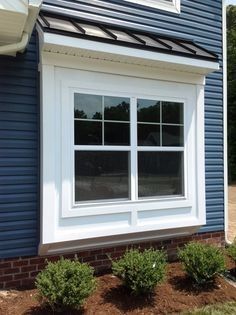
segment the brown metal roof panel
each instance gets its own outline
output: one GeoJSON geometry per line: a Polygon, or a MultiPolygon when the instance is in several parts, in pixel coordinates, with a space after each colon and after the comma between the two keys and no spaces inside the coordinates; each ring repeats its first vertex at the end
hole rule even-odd
{"type": "Polygon", "coordinates": [[[93,22],[66,16],[61,16],[54,14],[45,12],[41,12],[38,20],[40,25],[44,31],[54,33],[81,38],[94,41],[99,41],[124,46],[170,54],[194,58],[209,60],[217,62],[218,58],[215,54],[196,44],[193,41],[156,34],[130,29],[123,27],[119,27],[98,22],[93,22]]]}
{"type": "Polygon", "coordinates": [[[50,28],[56,29],[69,32],[82,33],[68,20],[63,20],[55,18],[49,17],[46,18],[50,25],[50,28]]]}

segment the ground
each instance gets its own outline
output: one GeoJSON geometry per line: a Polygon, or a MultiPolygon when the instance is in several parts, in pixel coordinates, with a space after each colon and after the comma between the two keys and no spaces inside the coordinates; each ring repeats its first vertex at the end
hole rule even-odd
{"type": "Polygon", "coordinates": [[[228,190],[228,212],[229,210],[228,219],[229,224],[228,231],[228,238],[231,242],[236,236],[236,183],[232,185],[229,185],[228,190]]]}
{"type": "MultiPolygon", "coordinates": [[[[215,283],[200,289],[194,286],[191,281],[184,273],[179,263],[172,263],[168,265],[168,273],[166,281],[157,287],[154,294],[148,297],[136,297],[131,295],[121,284],[120,280],[111,274],[109,274],[98,277],[98,284],[96,292],[88,299],[82,312],[65,312],[64,315],[73,315],[77,314],[92,315],[120,315],[124,314],[129,315],[154,315],[180,314],[185,311],[205,306],[209,304],[225,303],[228,301],[236,301],[236,287],[232,286],[222,278],[218,277],[215,283]]],[[[54,313],[50,310],[42,307],[36,298],[37,294],[36,289],[31,290],[11,291],[6,292],[0,296],[0,314],[9,315],[47,315],[54,313]]]]}

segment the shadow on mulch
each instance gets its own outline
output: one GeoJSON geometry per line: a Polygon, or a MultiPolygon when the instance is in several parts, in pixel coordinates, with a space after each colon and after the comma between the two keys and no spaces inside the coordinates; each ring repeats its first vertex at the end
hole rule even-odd
{"type": "Polygon", "coordinates": [[[178,276],[173,276],[173,277],[169,279],[169,283],[177,290],[181,292],[184,292],[188,294],[192,294],[196,295],[201,294],[204,292],[208,293],[213,291],[219,289],[219,288],[216,282],[206,283],[208,284],[198,285],[194,284],[191,278],[187,276],[182,276],[176,275],[178,276]]]}
{"type": "Polygon", "coordinates": [[[58,312],[54,311],[49,307],[45,306],[34,306],[36,307],[32,307],[22,314],[23,315],[80,315],[84,314],[84,312],[83,310],[79,311],[69,311],[69,310],[62,312],[58,312]]]}
{"type": "Polygon", "coordinates": [[[116,306],[117,309],[123,313],[128,313],[126,312],[134,311],[137,309],[142,309],[148,307],[154,307],[155,305],[155,296],[154,294],[138,296],[134,295],[131,295],[130,291],[121,284],[116,287],[112,287],[107,291],[102,294],[102,297],[104,301],[104,303],[110,303],[116,306]]]}

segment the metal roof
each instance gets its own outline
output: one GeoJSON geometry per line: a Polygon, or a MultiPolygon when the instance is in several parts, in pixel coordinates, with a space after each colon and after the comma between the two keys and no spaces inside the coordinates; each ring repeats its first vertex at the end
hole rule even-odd
{"type": "Polygon", "coordinates": [[[107,24],[97,21],[97,22],[66,16],[41,11],[38,19],[38,23],[45,33],[46,32],[53,33],[62,35],[94,41],[101,42],[128,47],[161,53],[170,54],[204,60],[214,61],[218,61],[218,56],[215,54],[200,46],[193,41],[147,32],[124,27],[107,24]]]}

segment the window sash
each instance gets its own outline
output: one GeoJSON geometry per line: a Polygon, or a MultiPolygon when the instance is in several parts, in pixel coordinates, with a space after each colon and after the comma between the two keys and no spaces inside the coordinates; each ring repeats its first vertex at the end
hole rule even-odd
{"type": "MultiPolygon", "coordinates": [[[[138,99],[141,97],[130,97],[130,121],[128,122],[130,126],[130,146],[122,145],[124,146],[116,145],[74,145],[74,150],[73,157],[76,151],[122,151],[126,151],[130,153],[130,159],[129,176],[130,180],[129,184],[130,198],[123,202],[138,202],[144,200],[156,200],[166,198],[173,198],[175,199],[179,197],[181,198],[186,197],[186,151],[184,146],[179,147],[175,146],[167,147],[169,146],[138,146],[138,136],[137,132],[138,128],[137,109],[138,99]],[[138,152],[183,152],[183,188],[183,195],[170,195],[143,197],[138,197],[138,152]]],[[[73,161],[73,200],[74,206],[78,206],[77,207],[85,205],[87,206],[95,204],[106,204],[110,202],[114,203],[122,201],[121,199],[113,199],[85,201],[75,201],[75,161],[73,161]]],[[[165,98],[157,97],[148,97],[146,96],[142,98],[148,99],[152,99],[154,98],[159,99],[162,101],[170,102],[172,101],[176,102],[183,103],[183,124],[164,124],[167,125],[172,125],[183,126],[184,131],[183,134],[183,143],[185,143],[185,102],[182,100],[166,100],[165,98]]],[[[113,96],[121,96],[119,95],[110,95],[113,96]]],[[[74,122],[76,119],[74,117],[74,122]]],[[[76,93],[75,91],[72,93],[76,93]]]]}

